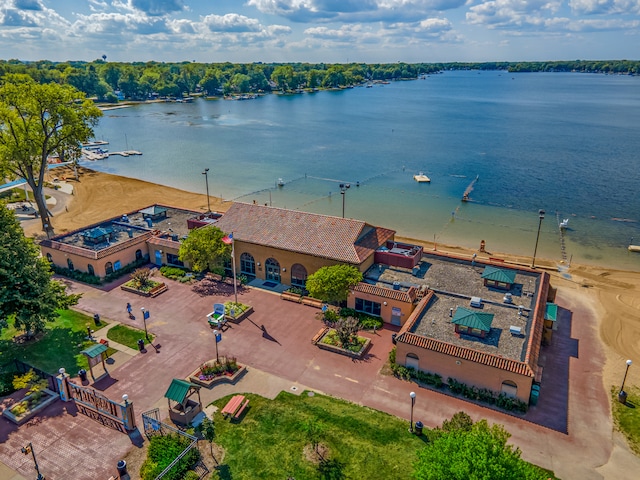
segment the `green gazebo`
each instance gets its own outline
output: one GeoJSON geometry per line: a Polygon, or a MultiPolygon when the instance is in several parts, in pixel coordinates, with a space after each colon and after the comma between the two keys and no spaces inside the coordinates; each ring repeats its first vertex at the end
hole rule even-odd
{"type": "Polygon", "coordinates": [[[484,286],[497,288],[505,290],[509,290],[515,282],[516,272],[515,270],[503,269],[492,266],[486,266],[481,276],[484,281],[484,286]]]}

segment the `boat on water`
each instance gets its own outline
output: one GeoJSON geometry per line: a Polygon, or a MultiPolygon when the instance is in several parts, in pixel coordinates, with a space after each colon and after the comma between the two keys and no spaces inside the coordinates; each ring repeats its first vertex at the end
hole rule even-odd
{"type": "Polygon", "coordinates": [[[420,172],[420,173],[413,176],[413,179],[420,183],[428,183],[431,181],[429,177],[422,172],[420,172]]]}
{"type": "Polygon", "coordinates": [[[628,248],[629,251],[634,252],[640,252],[640,245],[629,245],[628,248]]]}
{"type": "Polygon", "coordinates": [[[565,218],[559,223],[559,227],[560,229],[564,229],[568,228],[569,222],[569,218],[565,218]]]}
{"type": "Polygon", "coordinates": [[[281,187],[285,185],[285,180],[284,182],[283,178],[278,178],[277,182],[276,183],[278,187],[281,187]]]}

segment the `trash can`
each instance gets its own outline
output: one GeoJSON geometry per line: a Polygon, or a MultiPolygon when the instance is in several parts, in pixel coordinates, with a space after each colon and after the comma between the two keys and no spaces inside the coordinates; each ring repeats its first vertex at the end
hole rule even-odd
{"type": "Polygon", "coordinates": [[[96,326],[99,326],[100,324],[100,318],[99,314],[95,313],[93,319],[94,317],[94,322],[96,326]]]}
{"type": "Polygon", "coordinates": [[[80,379],[82,382],[87,381],[87,371],[84,369],[82,369],[78,371],[78,376],[79,374],[80,379]]]}
{"type": "Polygon", "coordinates": [[[424,426],[422,422],[421,421],[417,421],[415,424],[414,428],[416,436],[417,435],[422,435],[423,430],[424,426]]]}
{"type": "Polygon", "coordinates": [[[142,351],[145,349],[144,341],[143,339],[139,339],[137,342],[139,350],[142,351]]]}
{"type": "Polygon", "coordinates": [[[392,343],[395,345],[396,344],[396,340],[397,334],[395,333],[394,332],[391,336],[392,343]]]}
{"type": "Polygon", "coordinates": [[[627,392],[626,392],[622,390],[618,393],[618,401],[623,404],[626,404],[627,398],[627,392]]]}
{"type": "Polygon", "coordinates": [[[124,460],[120,460],[119,462],[118,460],[117,467],[118,475],[122,477],[123,475],[127,475],[126,461],[124,460]]]}

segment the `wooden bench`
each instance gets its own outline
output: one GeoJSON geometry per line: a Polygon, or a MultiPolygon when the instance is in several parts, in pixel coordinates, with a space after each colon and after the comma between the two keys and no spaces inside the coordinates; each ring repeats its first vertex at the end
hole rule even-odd
{"type": "Polygon", "coordinates": [[[311,341],[313,344],[317,344],[317,343],[328,330],[328,328],[327,327],[323,327],[322,329],[317,332],[314,336],[311,341]]]}
{"type": "Polygon", "coordinates": [[[322,300],[306,296],[302,298],[301,303],[305,305],[314,307],[319,309],[323,307],[324,303],[322,300]]]}
{"type": "Polygon", "coordinates": [[[300,303],[301,299],[301,295],[299,294],[288,292],[284,292],[280,294],[281,298],[281,299],[295,302],[300,303]]]}

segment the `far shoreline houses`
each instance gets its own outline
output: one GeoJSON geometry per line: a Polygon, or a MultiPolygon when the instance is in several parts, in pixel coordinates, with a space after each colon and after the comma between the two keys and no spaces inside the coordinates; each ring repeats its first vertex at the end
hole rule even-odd
{"type": "Polygon", "coordinates": [[[533,384],[541,382],[542,368],[538,363],[542,342],[550,343],[557,311],[547,273],[521,266],[515,267],[493,259],[483,260],[434,252],[424,252],[421,247],[395,241],[395,231],[361,221],[253,204],[235,203],[224,213],[204,213],[157,204],[41,241],[41,253],[58,269],[78,270],[101,278],[132,263],[184,266],[177,257],[180,243],[191,229],[215,225],[227,234],[233,232],[235,259],[239,274],[247,277],[253,286],[267,288],[271,285],[304,287],[307,277],[322,267],[343,263],[355,266],[364,274],[364,281],[350,290],[347,307],[379,317],[397,333],[396,363],[404,366],[454,379],[469,385],[514,397],[526,403],[537,400],[531,397],[533,384]]]}

